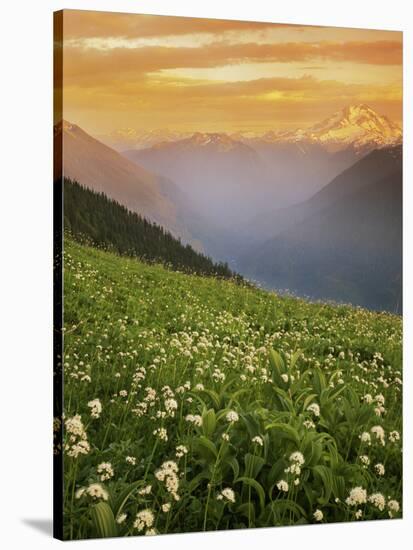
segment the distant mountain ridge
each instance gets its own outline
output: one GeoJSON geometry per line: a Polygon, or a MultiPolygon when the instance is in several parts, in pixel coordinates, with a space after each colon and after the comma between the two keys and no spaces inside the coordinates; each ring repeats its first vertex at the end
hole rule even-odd
{"type": "Polygon", "coordinates": [[[235,139],[226,133],[208,132],[195,132],[190,137],[182,138],[174,142],[168,141],[163,141],[153,146],[153,149],[161,149],[176,148],[179,144],[179,147],[186,150],[190,150],[199,147],[203,147],[220,152],[225,152],[234,149],[241,149],[245,151],[250,151],[250,147],[239,140],[235,139]]]}
{"type": "Polygon", "coordinates": [[[251,218],[263,208],[288,206],[306,200],[343,171],[373,149],[396,145],[401,142],[402,132],[400,127],[364,104],[348,106],[309,128],[285,132],[273,131],[256,136],[250,133],[200,132],[176,140],[164,139],[146,148],[127,149],[123,153],[126,157],[150,170],[173,180],[192,200],[196,208],[203,209],[209,201],[217,209],[215,222],[225,225],[226,214],[213,202],[214,197],[222,203],[230,200],[234,206],[227,214],[231,223],[236,223],[233,211],[238,210],[240,215],[251,218]]]}
{"type": "Polygon", "coordinates": [[[249,145],[233,139],[226,134],[197,132],[188,138],[173,142],[162,142],[147,149],[124,151],[123,156],[149,170],[172,180],[187,195],[195,209],[212,223],[227,227],[250,215],[251,210],[260,208],[267,194],[271,192],[271,175],[266,164],[256,150],[249,145]]]}
{"type": "Polygon", "coordinates": [[[117,201],[129,209],[166,228],[175,236],[183,238],[187,242],[192,242],[192,237],[181,218],[177,213],[177,208],[173,201],[165,194],[165,188],[169,184],[166,180],[129,160],[114,150],[95,139],[75,124],[64,121],[55,127],[55,138],[60,139],[59,134],[63,132],[63,175],[97,192],[102,192],[108,197],[117,201]]]}
{"type": "Polygon", "coordinates": [[[147,148],[162,142],[176,141],[189,137],[193,134],[189,132],[180,132],[174,131],[164,128],[147,131],[144,130],[140,131],[133,128],[120,128],[122,129],[114,130],[107,134],[98,135],[97,138],[105,144],[120,152],[129,149],[142,149],[147,148]]]}
{"type": "Polygon", "coordinates": [[[402,146],[397,146],[374,150],[338,175],[328,184],[306,201],[286,208],[276,209],[261,213],[251,220],[246,230],[251,234],[254,225],[256,242],[272,238],[296,225],[335,202],[342,200],[361,189],[372,181],[376,181],[392,174],[396,171],[402,169],[402,146]]]}
{"type": "Polygon", "coordinates": [[[396,146],[373,151],[341,174],[308,201],[272,215],[274,236],[252,246],[241,254],[236,265],[241,272],[273,289],[288,289],[298,295],[351,303],[374,309],[401,313],[402,243],[402,146],[396,146]]]}
{"type": "Polygon", "coordinates": [[[379,148],[399,144],[402,138],[402,131],[399,125],[389,120],[386,116],[380,115],[367,105],[363,104],[350,105],[337,112],[320,122],[304,130],[299,129],[294,131],[275,133],[268,133],[263,136],[264,141],[300,143],[299,142],[317,143],[331,150],[339,150],[351,146],[355,148],[379,148]]]}
{"type": "Polygon", "coordinates": [[[65,121],[55,129],[57,136],[63,131],[63,171],[65,176],[98,193],[103,193],[131,211],[164,228],[175,237],[217,260],[228,262],[231,268],[275,289],[287,288],[300,295],[350,302],[372,308],[399,312],[401,307],[401,224],[402,164],[402,129],[364,104],[347,107],[308,129],[291,132],[271,132],[259,137],[221,132],[198,132],[185,136],[154,132],[160,140],[145,149],[132,149],[120,153],[98,141],[74,124],[65,121]]]}
{"type": "Polygon", "coordinates": [[[251,131],[201,131],[193,132],[173,130],[162,128],[150,130],[138,130],[134,128],[123,128],[115,130],[107,134],[96,136],[99,140],[118,151],[147,149],[162,143],[174,142],[189,139],[201,140],[206,139],[215,139],[232,140],[249,144],[261,141],[269,143],[302,143],[306,142],[337,150],[350,146],[357,148],[374,148],[400,144],[402,137],[402,130],[400,126],[385,116],[378,113],[368,105],[360,103],[347,105],[321,121],[306,128],[300,128],[284,131],[274,129],[259,133],[251,131]]]}

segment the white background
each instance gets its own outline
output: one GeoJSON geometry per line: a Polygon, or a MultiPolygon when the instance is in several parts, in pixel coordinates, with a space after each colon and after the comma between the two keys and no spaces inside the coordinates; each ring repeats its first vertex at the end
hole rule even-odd
{"type": "Polygon", "coordinates": [[[243,3],[226,0],[191,1],[71,0],[65,2],[54,0],[28,1],[10,0],[2,3],[0,19],[0,139],[1,143],[0,186],[0,281],[0,391],[0,545],[7,550],[17,548],[43,549],[61,543],[51,538],[52,494],[51,426],[52,414],[52,82],[52,11],[63,8],[75,8],[282,22],[404,30],[405,108],[404,118],[405,148],[404,240],[405,320],[405,427],[404,520],[291,528],[266,529],[196,535],[182,535],[69,543],[89,548],[131,548],[157,549],[176,545],[183,549],[196,546],[200,549],[232,545],[242,549],[254,545],[264,548],[280,547],[330,549],[397,546],[398,550],[408,547],[409,536],[413,538],[413,507],[411,414],[412,382],[412,320],[413,302],[411,284],[413,277],[411,246],[413,193],[412,184],[412,32],[413,18],[409,11],[410,1],[354,0],[287,0],[278,3],[271,0],[255,0],[243,3]]]}

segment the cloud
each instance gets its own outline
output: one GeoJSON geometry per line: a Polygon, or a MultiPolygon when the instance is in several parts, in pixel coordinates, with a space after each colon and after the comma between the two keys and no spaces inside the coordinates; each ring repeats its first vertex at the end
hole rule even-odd
{"type": "Polygon", "coordinates": [[[175,47],[164,47],[116,48],[108,50],[101,50],[76,46],[65,47],[65,78],[70,79],[78,79],[84,82],[91,82],[99,77],[104,83],[112,78],[119,79],[123,75],[131,73],[137,75],[175,68],[195,68],[216,67],[224,65],[258,62],[273,62],[322,61],[351,62],[362,64],[383,65],[400,65],[402,61],[402,43],[395,41],[364,42],[359,41],[345,43],[339,42],[259,44],[228,44],[220,42],[201,48],[175,47]]]}
{"type": "Polygon", "coordinates": [[[98,121],[93,124],[121,126],[123,120],[134,121],[136,126],[160,127],[172,125],[194,129],[243,125],[301,125],[304,121],[312,122],[349,103],[364,102],[397,119],[401,117],[401,79],[402,43],[397,32],[389,34],[390,39],[379,39],[369,31],[343,35],[318,31],[313,26],[301,42],[297,30],[310,27],[295,27],[291,32],[282,30],[283,41],[274,41],[279,32],[272,33],[273,24],[155,16],[69,11],[65,17],[64,71],[65,108],[76,122],[98,121]],[[135,38],[168,37],[156,43],[144,41],[137,44],[135,38]],[[268,30],[260,34],[267,42],[253,41],[251,30],[260,33],[260,29],[268,30]],[[317,69],[324,79],[305,74],[317,69]],[[124,42],[107,38],[118,37],[126,40],[127,46],[119,47],[124,42]],[[198,40],[199,36],[210,33],[207,42],[198,40]],[[334,40],[315,40],[328,34],[334,40]],[[186,36],[185,40],[176,40],[176,36],[186,36]],[[100,39],[94,45],[93,37],[100,39]]]}
{"type": "Polygon", "coordinates": [[[99,116],[120,120],[127,116],[128,125],[158,127],[175,126],[191,130],[236,127],[240,125],[274,127],[281,125],[300,126],[306,121],[311,122],[328,115],[347,104],[363,102],[378,108],[379,112],[393,115],[396,119],[400,119],[401,90],[398,86],[386,84],[372,88],[366,84],[348,84],[333,80],[320,80],[313,77],[304,76],[300,78],[267,78],[235,82],[200,82],[166,78],[159,80],[144,79],[136,82],[128,81],[113,82],[104,87],[97,87],[86,90],[73,86],[65,89],[65,102],[74,110],[93,113],[95,119],[98,107],[99,116]]]}
{"type": "Polygon", "coordinates": [[[72,10],[65,10],[64,19],[64,27],[65,39],[88,37],[89,38],[107,37],[138,38],[160,36],[169,36],[199,33],[211,33],[218,34],[228,31],[241,30],[263,30],[268,27],[273,28],[277,26],[301,28],[293,25],[278,25],[273,23],[194,18],[186,17],[164,16],[103,12],[72,10]]]}
{"type": "Polygon", "coordinates": [[[351,61],[361,63],[385,65],[390,64],[400,64],[402,60],[402,46],[400,42],[383,40],[374,42],[360,41],[338,42],[303,42],[268,44],[242,44],[223,46],[219,44],[211,46],[212,55],[217,57],[227,55],[232,62],[249,61],[293,62],[297,61],[320,60],[351,61]]]}

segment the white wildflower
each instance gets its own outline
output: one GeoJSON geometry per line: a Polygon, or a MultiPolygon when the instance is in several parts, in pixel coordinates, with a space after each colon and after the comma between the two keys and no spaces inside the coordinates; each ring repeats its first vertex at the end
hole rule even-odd
{"type": "Polygon", "coordinates": [[[86,438],[85,437],[85,430],[80,415],[76,415],[72,417],[65,420],[65,426],[66,430],[70,435],[77,436],[82,439],[86,438]]]}
{"type": "Polygon", "coordinates": [[[234,491],[230,488],[224,488],[218,496],[217,499],[220,500],[224,499],[232,503],[235,503],[235,495],[234,491]]]}
{"type": "Polygon", "coordinates": [[[78,499],[82,497],[86,490],[86,488],[84,487],[82,487],[78,489],[77,490],[75,493],[75,498],[78,499]]]}
{"type": "Polygon", "coordinates": [[[389,433],[389,441],[393,443],[400,440],[400,435],[398,431],[394,430],[389,433]]]}
{"type": "Polygon", "coordinates": [[[383,406],[385,402],[385,397],[381,394],[377,394],[374,399],[379,406],[383,406]]]}
{"type": "Polygon", "coordinates": [[[168,442],[168,436],[167,431],[165,428],[161,427],[156,429],[153,431],[153,434],[161,440],[166,442],[167,440],[168,442]]]}
{"type": "Polygon", "coordinates": [[[172,398],[168,398],[170,399],[166,399],[164,403],[165,404],[165,408],[168,413],[173,418],[178,407],[178,404],[176,400],[172,398]]]}
{"type": "Polygon", "coordinates": [[[178,473],[179,469],[177,464],[173,461],[167,461],[162,464],[160,469],[155,472],[155,476],[158,481],[164,482],[167,490],[173,497],[177,502],[180,498],[178,494],[179,482],[178,473]]]}
{"type": "Polygon", "coordinates": [[[177,458],[181,458],[188,453],[188,450],[186,446],[182,445],[178,445],[176,448],[176,456],[177,458]]]}
{"type": "Polygon", "coordinates": [[[384,496],[380,493],[374,493],[368,497],[368,501],[381,511],[383,511],[385,507],[386,503],[384,496]]]}
{"type": "Polygon", "coordinates": [[[387,504],[387,506],[389,510],[389,517],[392,518],[394,514],[399,512],[400,508],[398,501],[394,500],[389,500],[387,504]]]}
{"type": "Polygon", "coordinates": [[[65,445],[65,450],[68,456],[75,458],[82,454],[88,454],[90,451],[90,447],[85,429],[82,422],[80,415],[76,415],[65,420],[65,428],[68,435],[68,441],[65,445]]]}
{"type": "Polygon", "coordinates": [[[144,530],[146,528],[150,528],[154,524],[154,520],[155,520],[153,512],[149,509],[145,509],[145,510],[138,512],[135,520],[133,526],[135,528],[140,532],[144,530]]]}
{"type": "Polygon", "coordinates": [[[384,476],[385,474],[385,468],[383,464],[381,463],[379,463],[374,466],[376,473],[380,476],[384,476]]]}
{"type": "Polygon", "coordinates": [[[320,408],[318,404],[316,403],[311,403],[307,408],[308,411],[312,413],[315,417],[319,417],[320,415],[320,408]]]}
{"type": "Polygon", "coordinates": [[[109,463],[102,463],[97,466],[97,471],[99,475],[101,481],[105,481],[111,479],[114,475],[114,471],[112,465],[109,463]]]}
{"type": "Polygon", "coordinates": [[[368,456],[366,455],[361,455],[359,458],[360,461],[363,466],[366,467],[370,464],[370,460],[368,456]]]}
{"type": "Polygon", "coordinates": [[[147,485],[138,490],[138,494],[142,496],[150,494],[152,490],[152,485],[147,485]]]}
{"type": "Polygon", "coordinates": [[[126,513],[122,513],[117,516],[116,521],[119,524],[123,524],[127,517],[127,515],[126,513]]]}
{"type": "Polygon", "coordinates": [[[239,416],[237,412],[233,411],[229,411],[226,416],[226,420],[231,423],[234,423],[238,421],[239,420],[239,416]]]}
{"type": "Polygon", "coordinates": [[[369,433],[368,432],[364,432],[359,436],[362,443],[366,443],[367,445],[371,445],[371,437],[369,433]]]}
{"type": "Polygon", "coordinates": [[[284,492],[288,492],[289,488],[288,482],[284,480],[280,480],[277,484],[277,486],[278,490],[284,492]]]}
{"type": "Polygon", "coordinates": [[[81,454],[88,454],[90,451],[90,446],[87,440],[81,440],[71,445],[67,445],[66,444],[65,449],[69,457],[76,458],[81,454]]]}
{"type": "Polygon", "coordinates": [[[304,422],[303,420],[303,425],[308,429],[315,428],[316,426],[314,422],[310,420],[305,420],[304,422]]]}
{"type": "Polygon", "coordinates": [[[352,489],[351,490],[346,500],[346,504],[350,506],[355,506],[366,503],[367,501],[367,491],[361,487],[356,487],[352,489]]]}
{"type": "Polygon", "coordinates": [[[88,402],[88,406],[91,410],[90,415],[94,418],[99,418],[101,414],[102,410],[102,405],[99,399],[97,398],[88,402]]]}
{"type": "Polygon", "coordinates": [[[323,512],[321,510],[317,509],[316,510],[313,515],[314,519],[317,521],[322,521],[323,517],[323,512]]]}
{"type": "Polygon", "coordinates": [[[383,428],[379,425],[375,426],[373,426],[370,431],[371,431],[371,433],[375,435],[376,438],[381,444],[383,447],[385,444],[385,433],[383,428]]]}
{"type": "Polygon", "coordinates": [[[108,500],[108,494],[106,490],[98,483],[91,483],[86,489],[86,494],[87,494],[93,498],[98,499],[102,499],[106,501],[108,500]]]}
{"type": "Polygon", "coordinates": [[[188,414],[185,418],[186,421],[193,424],[198,427],[202,426],[202,418],[200,415],[196,415],[188,414]]]}
{"type": "Polygon", "coordinates": [[[299,465],[300,466],[304,465],[305,461],[304,457],[302,453],[298,451],[295,451],[290,455],[289,460],[291,462],[299,465]]]}

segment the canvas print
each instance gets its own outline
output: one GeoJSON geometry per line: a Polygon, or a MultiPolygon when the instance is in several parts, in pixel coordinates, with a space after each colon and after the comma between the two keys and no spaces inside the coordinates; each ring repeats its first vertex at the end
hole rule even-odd
{"type": "Polygon", "coordinates": [[[391,31],[67,10],[55,13],[54,67],[55,365],[54,377],[55,537],[67,540],[396,519],[402,515],[402,33],[391,31]]]}

